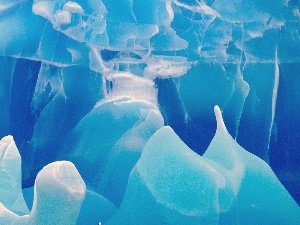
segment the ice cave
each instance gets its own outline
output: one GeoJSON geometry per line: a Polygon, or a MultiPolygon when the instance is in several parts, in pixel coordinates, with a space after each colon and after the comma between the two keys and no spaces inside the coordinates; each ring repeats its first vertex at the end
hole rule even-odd
{"type": "Polygon", "coordinates": [[[64,0],[0,0],[0,225],[231,225],[300,225],[300,19],[300,0],[64,0]]]}

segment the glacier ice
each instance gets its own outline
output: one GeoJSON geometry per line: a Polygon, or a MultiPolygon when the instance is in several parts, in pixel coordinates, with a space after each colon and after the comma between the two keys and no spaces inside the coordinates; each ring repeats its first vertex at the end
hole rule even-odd
{"type": "Polygon", "coordinates": [[[283,224],[299,224],[300,214],[300,208],[282,185],[266,162],[245,150],[235,142],[226,129],[219,109],[216,105],[215,110],[217,121],[217,131],[208,148],[202,157],[198,155],[185,145],[170,127],[164,127],[159,130],[150,138],[145,147],[140,158],[130,174],[128,185],[124,198],[119,210],[108,224],[151,224],[155,223],[162,224],[283,224]]]}
{"type": "MultiPolygon", "coordinates": [[[[285,224],[279,219],[290,218],[289,224],[297,224],[299,208],[279,181],[286,187],[296,201],[300,203],[299,159],[300,137],[298,116],[300,112],[299,102],[300,40],[299,36],[300,20],[300,3],[296,0],[261,1],[253,0],[59,0],[0,0],[0,127],[1,173],[0,212],[4,219],[22,223],[26,220],[43,225],[47,222],[34,222],[37,217],[32,209],[35,189],[34,184],[54,174],[52,169],[69,168],[79,183],[69,187],[82,188],[80,196],[62,219],[63,224],[80,224],[127,224],[146,223],[169,224],[180,223],[229,224],[285,224]],[[219,104],[227,129],[223,125],[219,109],[215,108],[218,122],[216,126],[213,108],[219,104]],[[163,143],[167,145],[162,149],[149,150],[163,143]],[[211,193],[203,196],[194,188],[211,193]],[[189,178],[194,175],[198,180],[189,178]]],[[[45,206],[38,213],[50,212],[50,208],[60,210],[65,205],[45,206]]],[[[47,187],[44,195],[56,201],[47,187]]],[[[66,195],[71,192],[67,187],[66,195]]]]}
{"type": "Polygon", "coordinates": [[[12,136],[6,136],[1,139],[0,144],[0,172],[1,183],[0,194],[0,202],[8,207],[12,212],[17,213],[22,215],[30,213],[29,211],[23,197],[22,191],[21,180],[21,158],[12,136]]]}
{"type": "MultiPolygon", "coordinates": [[[[139,158],[130,173],[126,190],[119,209],[102,196],[93,191],[91,186],[86,192],[86,186],[74,165],[67,161],[57,161],[47,165],[37,175],[34,188],[24,191],[25,198],[33,198],[30,215],[24,200],[21,188],[20,165],[20,156],[11,135],[1,140],[1,146],[2,160],[1,175],[14,171],[20,172],[4,178],[8,181],[14,181],[17,193],[6,190],[10,186],[5,184],[1,190],[1,196],[10,197],[8,201],[2,197],[0,212],[0,224],[69,224],[94,223],[100,220],[106,224],[151,224],[155,223],[164,224],[186,223],[197,224],[201,223],[208,224],[298,224],[300,217],[300,208],[280,182],[268,164],[258,157],[244,150],[230,135],[225,127],[219,106],[215,106],[217,125],[216,133],[205,153],[201,156],[191,150],[175,133],[170,127],[164,126],[154,133],[147,142],[139,158]],[[255,218],[248,219],[251,214],[255,214],[255,218]],[[10,164],[19,168],[8,168],[10,164]],[[11,200],[18,200],[11,204],[11,200]]],[[[128,171],[113,177],[119,179],[126,178],[128,171]]],[[[112,182],[110,187],[114,188],[112,182]]]]}
{"type": "Polygon", "coordinates": [[[163,119],[157,108],[151,104],[129,98],[117,98],[113,97],[113,99],[98,103],[94,109],[93,109],[80,121],[71,134],[62,153],[65,156],[61,156],[71,161],[75,164],[83,178],[102,195],[118,206],[122,199],[126,187],[129,174],[139,157],[146,142],[156,131],[163,126],[163,119]],[[103,134],[104,130],[110,131],[103,134]]]}
{"type": "MultiPolygon", "coordinates": [[[[299,223],[300,214],[298,205],[289,194],[280,182],[268,164],[258,157],[248,152],[236,143],[236,142],[230,135],[226,129],[219,109],[216,105],[215,110],[217,121],[217,131],[210,145],[203,156],[221,165],[219,170],[223,171],[223,173],[227,173],[229,179],[232,183],[230,188],[236,195],[236,208],[239,212],[237,217],[239,222],[243,224],[295,224],[299,223]],[[249,213],[253,213],[257,216],[249,221],[249,213]]],[[[226,218],[227,211],[231,212],[229,207],[220,207],[220,212],[225,211],[225,219],[221,223],[228,224],[231,218],[226,218]]],[[[225,202],[229,200],[226,199],[228,190],[225,190],[225,202]]],[[[220,195],[222,201],[224,197],[220,195]]]]}
{"type": "MultiPolygon", "coordinates": [[[[76,224],[98,224],[100,220],[102,223],[106,223],[115,213],[117,209],[111,202],[104,197],[94,191],[89,187],[87,185],[86,190],[86,192],[84,198],[84,199],[81,205],[80,212],[76,214],[75,215],[75,211],[73,216],[77,218],[77,220],[76,224]]],[[[23,189],[23,195],[26,202],[29,208],[31,209],[33,202],[34,189],[35,188],[31,187],[29,188],[23,189]]],[[[65,221],[63,222],[69,224],[69,222],[65,221]]]]}
{"type": "Polygon", "coordinates": [[[33,204],[30,213],[27,207],[24,199],[21,187],[21,159],[14,142],[11,136],[7,136],[2,139],[0,143],[1,149],[1,165],[0,169],[1,179],[1,187],[0,191],[1,196],[0,209],[0,224],[76,224],[77,219],[86,190],[85,184],[74,165],[70,162],[66,161],[57,161],[47,165],[39,172],[35,180],[34,189],[33,204]]]}

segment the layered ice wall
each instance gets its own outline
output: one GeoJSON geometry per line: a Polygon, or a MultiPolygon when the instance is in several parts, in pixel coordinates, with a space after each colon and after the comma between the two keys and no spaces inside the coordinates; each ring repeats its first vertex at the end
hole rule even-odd
{"type": "MultiPolygon", "coordinates": [[[[136,224],[151,224],[154,220],[157,224],[192,223],[202,222],[206,224],[247,223],[247,216],[254,212],[259,223],[274,224],[276,213],[296,224],[297,206],[266,164],[244,150],[236,152],[237,143],[269,164],[298,203],[300,202],[299,159],[300,137],[298,116],[300,112],[299,97],[300,40],[299,36],[300,20],[300,2],[291,0],[266,1],[246,0],[88,0],[67,1],[63,0],[26,0],[22,1],[0,0],[0,138],[12,134],[22,158],[22,187],[30,210],[34,183],[50,174],[41,172],[46,168],[61,168],[59,164],[68,160],[66,167],[73,171],[78,170],[87,188],[77,223],[136,224]],[[216,104],[220,106],[229,133],[225,132],[230,140],[214,137],[216,125],[213,109],[216,104]],[[284,207],[273,210],[267,205],[277,202],[286,202],[284,207]],[[266,184],[254,175],[266,173],[266,184]],[[157,164],[158,171],[151,170],[153,160],[161,163],[157,164]],[[264,214],[271,215],[269,221],[263,221],[264,214]],[[262,167],[263,171],[252,167],[256,163],[262,167]],[[270,196],[262,201],[262,196],[269,191],[270,196]],[[201,186],[208,182],[203,190],[195,188],[201,186]],[[199,168],[206,168],[203,173],[199,173],[199,168]],[[136,202],[137,195],[141,197],[141,202],[136,202]],[[161,146],[162,138],[167,146],[161,146]],[[275,195],[275,201],[268,202],[275,195]],[[206,190],[211,194],[202,195],[206,190]],[[96,210],[90,207],[97,204],[96,210]],[[251,186],[254,180],[257,186],[251,186]],[[185,201],[181,195],[187,196],[185,201]],[[289,216],[287,209],[292,211],[289,216]]],[[[21,174],[7,164],[9,181],[19,184],[12,187],[3,185],[12,196],[5,198],[0,196],[1,208],[9,220],[29,213],[20,191],[21,174]]],[[[73,212],[77,217],[81,203],[78,199],[73,212]]],[[[12,141],[10,135],[2,140],[3,146],[12,141]]],[[[17,167],[21,166],[14,146],[17,167]]]]}

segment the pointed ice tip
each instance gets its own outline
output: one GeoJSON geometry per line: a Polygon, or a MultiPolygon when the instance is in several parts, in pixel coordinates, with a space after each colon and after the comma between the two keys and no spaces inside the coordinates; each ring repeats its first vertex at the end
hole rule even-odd
{"type": "Polygon", "coordinates": [[[226,133],[227,131],[226,127],[223,120],[221,111],[218,105],[215,105],[214,109],[215,117],[216,115],[217,126],[217,130],[222,131],[226,133]]]}
{"type": "Polygon", "coordinates": [[[9,135],[4,137],[0,140],[0,141],[5,142],[10,142],[8,143],[14,142],[13,136],[9,135]]]}

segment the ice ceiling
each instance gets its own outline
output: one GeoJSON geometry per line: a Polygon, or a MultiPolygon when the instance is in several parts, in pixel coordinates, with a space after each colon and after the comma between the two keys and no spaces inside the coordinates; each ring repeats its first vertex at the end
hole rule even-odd
{"type": "Polygon", "coordinates": [[[296,202],[300,203],[300,136],[298,119],[300,112],[300,2],[296,0],[102,0],[0,0],[0,143],[0,224],[200,224],[300,224],[300,209],[296,202]]]}

